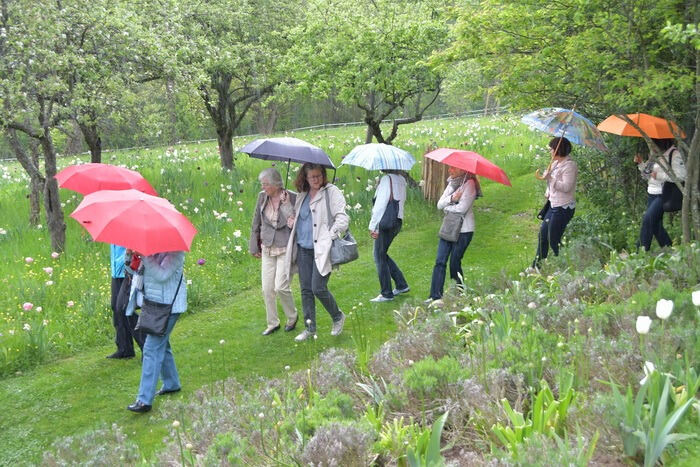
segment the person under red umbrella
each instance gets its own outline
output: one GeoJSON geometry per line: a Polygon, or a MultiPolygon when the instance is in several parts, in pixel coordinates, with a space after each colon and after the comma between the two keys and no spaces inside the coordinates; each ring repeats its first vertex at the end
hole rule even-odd
{"type": "Polygon", "coordinates": [[[448,169],[449,177],[447,181],[447,186],[437,204],[438,209],[442,210],[446,213],[450,212],[457,213],[463,217],[456,242],[439,237],[436,260],[433,270],[429,297],[425,300],[426,304],[442,298],[448,260],[449,260],[450,278],[459,284],[463,283],[463,274],[461,262],[466,250],[472,239],[475,226],[474,215],[472,207],[475,199],[481,195],[480,183],[474,174],[450,165],[448,169]]]}

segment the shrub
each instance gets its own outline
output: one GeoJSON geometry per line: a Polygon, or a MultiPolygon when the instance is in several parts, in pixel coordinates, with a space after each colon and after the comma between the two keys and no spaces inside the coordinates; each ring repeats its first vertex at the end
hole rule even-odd
{"type": "Polygon", "coordinates": [[[331,467],[361,467],[369,464],[369,450],[373,436],[366,427],[355,423],[347,423],[331,422],[318,428],[313,436],[304,449],[301,459],[304,465],[331,467]]]}

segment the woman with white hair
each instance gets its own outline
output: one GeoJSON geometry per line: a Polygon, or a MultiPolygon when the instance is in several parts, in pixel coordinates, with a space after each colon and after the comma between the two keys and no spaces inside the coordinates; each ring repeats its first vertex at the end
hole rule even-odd
{"type": "Polygon", "coordinates": [[[267,326],[262,335],[269,335],[280,329],[280,320],[278,316],[276,299],[279,299],[286,317],[285,331],[291,331],[295,328],[298,317],[290,287],[289,279],[283,272],[284,259],[291,230],[287,224],[287,219],[294,216],[294,204],[296,200],[296,194],[283,188],[283,183],[280,173],[274,168],[267,168],[259,174],[258,179],[263,187],[258,197],[252,224],[249,246],[250,254],[262,260],[262,287],[264,300],[266,308],[267,326]]]}

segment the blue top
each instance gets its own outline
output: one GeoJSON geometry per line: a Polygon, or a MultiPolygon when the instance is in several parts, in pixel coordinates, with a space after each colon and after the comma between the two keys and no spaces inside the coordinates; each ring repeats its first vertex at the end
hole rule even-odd
{"type": "Polygon", "coordinates": [[[313,222],[310,209],[310,197],[307,193],[301,205],[297,221],[296,230],[296,240],[298,245],[303,248],[309,249],[313,249],[313,222]]]}
{"type": "Polygon", "coordinates": [[[125,255],[126,249],[125,247],[110,244],[110,252],[111,274],[112,278],[124,278],[125,255]]]}

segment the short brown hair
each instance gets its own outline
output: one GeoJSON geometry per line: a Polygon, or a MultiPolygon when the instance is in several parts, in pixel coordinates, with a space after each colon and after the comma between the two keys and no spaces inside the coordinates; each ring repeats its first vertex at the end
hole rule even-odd
{"type": "Polygon", "coordinates": [[[322,175],[322,182],[321,186],[325,186],[328,182],[327,177],[326,167],[319,164],[309,163],[304,163],[301,168],[295,180],[295,186],[298,193],[304,192],[308,192],[310,188],[307,178],[308,172],[312,170],[320,170],[322,175]]]}

